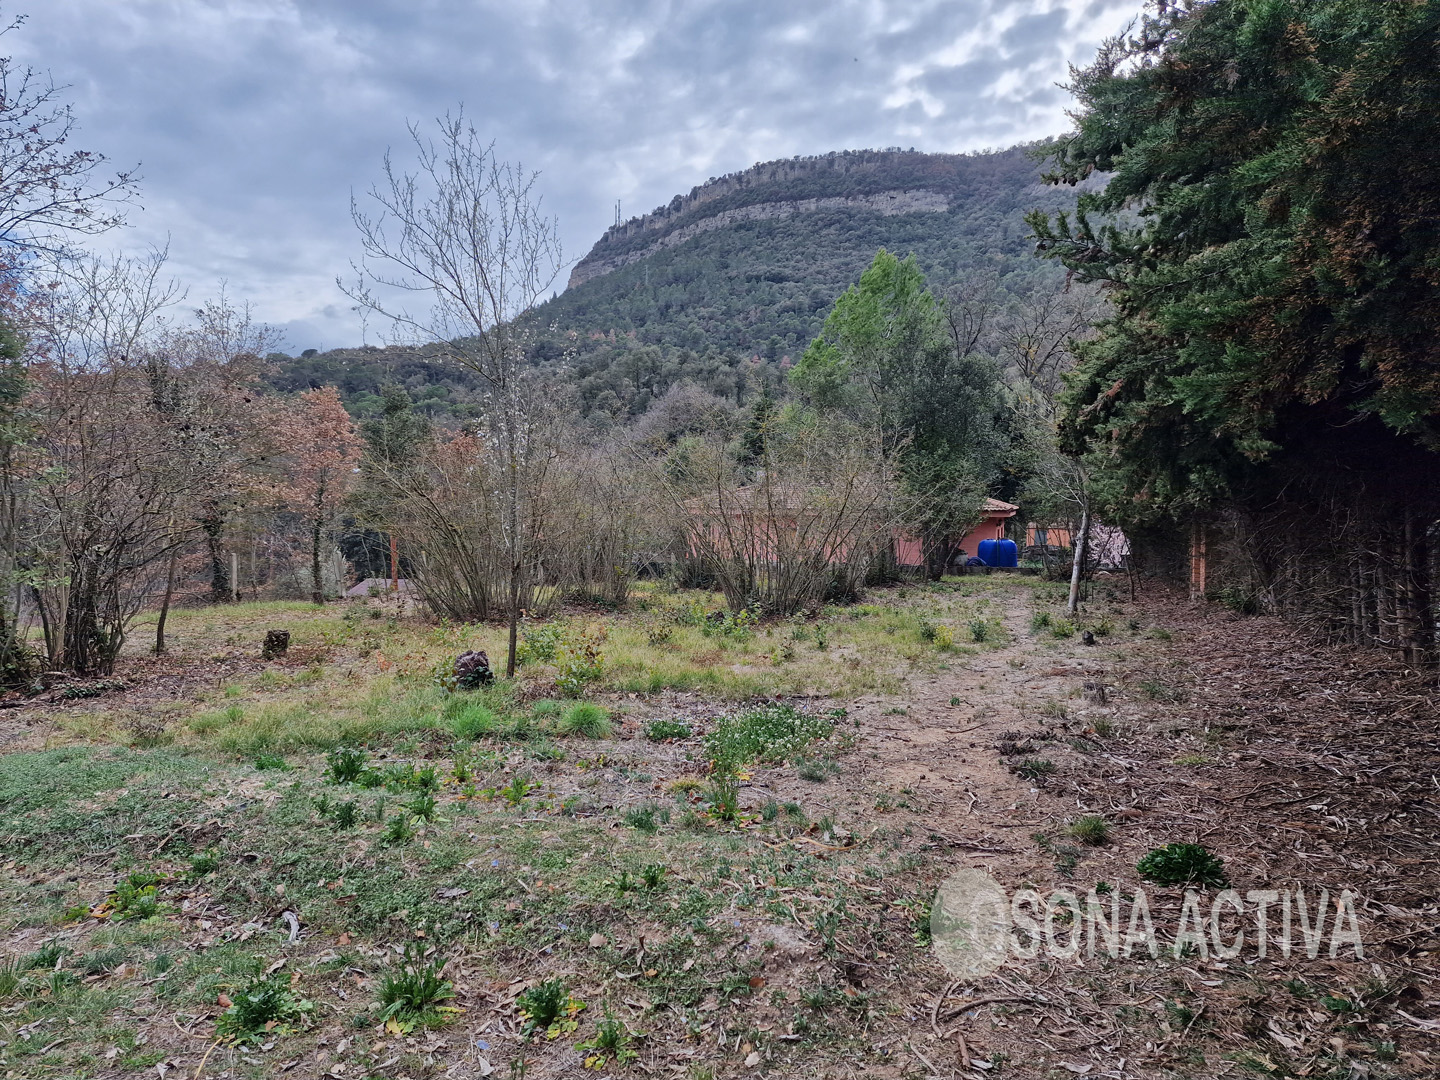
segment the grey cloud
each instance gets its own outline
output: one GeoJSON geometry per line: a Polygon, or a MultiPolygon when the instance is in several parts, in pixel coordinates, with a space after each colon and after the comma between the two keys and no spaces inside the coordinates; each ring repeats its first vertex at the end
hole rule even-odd
{"type": "Polygon", "coordinates": [[[226,279],[232,296],[252,298],[260,317],[287,328],[293,350],[357,342],[360,326],[333,284],[356,251],[348,199],[375,179],[387,146],[405,155],[406,120],[426,121],[460,103],[501,154],[540,170],[549,208],[560,216],[569,253],[578,258],[610,221],[618,198],[627,214],[645,212],[708,178],[773,157],[896,144],[941,152],[997,146],[1063,131],[1065,99],[1053,85],[1139,9],[1138,0],[679,0],[126,0],[34,0],[29,23],[2,44],[68,84],[83,126],[76,145],[102,150],[119,165],[143,162],[145,207],[118,243],[169,242],[174,268],[200,298],[226,279]]]}

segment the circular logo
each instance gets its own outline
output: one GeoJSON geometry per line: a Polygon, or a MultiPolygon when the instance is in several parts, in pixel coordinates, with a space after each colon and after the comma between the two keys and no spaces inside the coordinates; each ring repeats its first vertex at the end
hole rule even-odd
{"type": "Polygon", "coordinates": [[[1010,904],[1004,889],[982,869],[966,868],[957,871],[941,884],[931,906],[931,937],[937,959],[953,975],[959,978],[973,979],[987,976],[1001,967],[1007,957],[1010,928],[1010,904]]]}

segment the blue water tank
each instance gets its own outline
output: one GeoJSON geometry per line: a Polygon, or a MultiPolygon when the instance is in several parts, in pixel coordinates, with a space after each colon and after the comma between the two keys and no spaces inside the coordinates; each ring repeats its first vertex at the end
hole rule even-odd
{"type": "Polygon", "coordinates": [[[1018,551],[1015,542],[1008,539],[988,539],[980,541],[978,548],[978,556],[987,566],[996,567],[1016,567],[1018,563],[1018,551]]]}

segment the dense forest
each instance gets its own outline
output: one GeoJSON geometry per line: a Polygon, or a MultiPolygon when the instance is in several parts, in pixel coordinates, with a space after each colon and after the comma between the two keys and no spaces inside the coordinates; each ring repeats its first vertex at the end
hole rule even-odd
{"type": "MultiPolygon", "coordinates": [[[[530,360],[541,367],[567,366],[584,414],[615,417],[639,414],[677,382],[689,381],[740,406],[760,393],[786,394],[785,373],[819,331],[834,302],[882,249],[914,258],[933,288],[942,292],[964,280],[985,279],[1006,296],[1018,299],[1053,289],[1062,275],[1056,266],[1035,259],[1023,213],[1066,206],[1074,195],[1042,184],[1033,146],[968,156],[876,151],[768,163],[709,183],[653,213],[611,229],[581,263],[648,248],[658,236],[736,207],[835,198],[922,186],[949,196],[949,210],[890,215],[856,206],[832,207],[777,218],[741,221],[700,234],[569,288],[528,315],[530,360]]],[[[379,387],[392,379],[405,386],[421,411],[438,420],[474,416],[474,378],[415,349],[365,347],[291,357],[274,353],[275,386],[286,392],[335,384],[356,415],[370,415],[379,407],[379,387]]]]}

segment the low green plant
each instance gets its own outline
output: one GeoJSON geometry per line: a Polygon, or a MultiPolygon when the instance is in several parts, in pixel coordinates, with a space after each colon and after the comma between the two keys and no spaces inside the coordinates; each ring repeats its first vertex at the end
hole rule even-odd
{"type": "Polygon", "coordinates": [[[623,816],[623,820],[626,825],[648,835],[653,835],[658,831],[657,812],[657,807],[648,804],[626,810],[623,816]]]}
{"type": "Polygon", "coordinates": [[[1056,772],[1056,766],[1047,759],[1028,758],[1023,760],[1017,765],[1011,766],[1012,771],[1022,778],[1033,782],[1040,783],[1056,772]]]}
{"type": "Polygon", "coordinates": [[[604,673],[604,659],[601,648],[607,633],[602,626],[585,629],[567,638],[565,654],[560,662],[556,685],[566,697],[580,697],[588,684],[601,678],[604,673]]]}
{"type": "Polygon", "coordinates": [[[313,1002],[295,997],[288,976],[278,975],[256,977],[231,995],[231,1003],[216,1020],[216,1034],[241,1043],[251,1043],[271,1038],[278,1032],[284,1032],[292,1024],[305,1020],[314,1009],[313,1002]]]}
{"type": "Polygon", "coordinates": [[[428,791],[420,791],[410,801],[404,804],[404,808],[417,819],[428,823],[434,821],[437,815],[437,806],[435,796],[428,791]]]}
{"type": "Polygon", "coordinates": [[[1050,629],[1052,625],[1052,615],[1048,612],[1036,612],[1032,617],[1030,625],[1032,633],[1038,633],[1050,629]]]}
{"type": "Polygon", "coordinates": [[[23,977],[19,962],[14,960],[0,961],[0,1001],[4,1001],[13,995],[19,988],[23,977]]]}
{"type": "Polygon", "coordinates": [[[605,1011],[605,1017],[597,1022],[594,1037],[576,1044],[576,1049],[585,1053],[584,1069],[603,1070],[611,1060],[622,1066],[638,1059],[638,1053],[632,1045],[632,1035],[624,1022],[613,1017],[607,1007],[605,1011]]]}
{"type": "Polygon", "coordinates": [[[438,956],[427,956],[423,943],[411,941],[405,945],[400,965],[383,976],[379,992],[380,1020],[386,1022],[393,1021],[405,1032],[417,1025],[436,1021],[443,1002],[455,997],[452,984],[443,977],[444,959],[438,956]]]}
{"type": "Polygon", "coordinates": [[[1201,845],[1176,842],[1149,851],[1137,864],[1137,870],[1142,877],[1160,884],[1174,885],[1183,884],[1199,884],[1223,888],[1228,886],[1223,861],[1201,845]]]}
{"type": "Polygon", "coordinates": [[[707,791],[708,813],[717,820],[731,822],[738,820],[739,814],[739,784],[734,778],[718,774],[711,782],[707,791]]]}
{"type": "Polygon", "coordinates": [[[995,627],[991,622],[983,618],[975,618],[968,623],[968,628],[973,642],[980,643],[992,640],[995,635],[995,627]]]}
{"type": "Polygon", "coordinates": [[[94,951],[81,958],[78,965],[81,974],[88,976],[102,975],[113,971],[129,958],[129,949],[124,946],[114,946],[94,951]]]}
{"type": "Polygon", "coordinates": [[[731,717],[722,717],[704,741],[707,755],[718,771],[732,771],[752,762],[777,762],[786,760],[802,752],[813,743],[829,737],[834,731],[835,721],[832,716],[805,713],[787,704],[762,705],[731,717]]]}
{"type": "Polygon", "coordinates": [[[118,884],[112,896],[113,919],[140,919],[153,917],[159,913],[160,907],[157,892],[158,886],[163,879],[157,874],[146,872],[137,872],[129,875],[118,884]]]}
{"type": "Polygon", "coordinates": [[[644,733],[647,739],[657,742],[661,742],[671,739],[681,739],[691,736],[692,730],[689,724],[675,720],[656,720],[645,724],[644,733]]]}
{"type": "Polygon", "coordinates": [[[51,970],[56,968],[66,956],[70,955],[72,950],[59,941],[52,940],[43,944],[40,948],[24,956],[19,965],[21,970],[51,970]]]}
{"type": "Polygon", "coordinates": [[[516,666],[524,666],[537,663],[549,663],[555,659],[564,639],[564,625],[558,622],[529,627],[516,647],[516,666]]]}
{"type": "Polygon", "coordinates": [[[263,771],[268,770],[287,771],[289,767],[283,755],[267,752],[260,752],[256,757],[253,764],[256,770],[263,771]]]}
{"type": "Polygon", "coordinates": [[[498,790],[497,794],[503,798],[512,807],[519,806],[527,796],[536,786],[528,775],[517,772],[512,778],[510,784],[498,790]]]}
{"type": "Polygon", "coordinates": [[[667,871],[663,864],[651,863],[641,868],[641,879],[646,889],[651,890],[658,890],[663,886],[667,871]]]}
{"type": "Polygon", "coordinates": [[[391,845],[401,845],[410,841],[415,835],[415,830],[412,818],[407,814],[399,814],[390,818],[383,836],[384,842],[391,845]]]}
{"type": "Polygon", "coordinates": [[[802,779],[817,783],[826,781],[831,777],[839,774],[841,770],[839,765],[833,758],[823,757],[812,758],[802,757],[796,760],[796,773],[802,779]]]}
{"type": "Polygon", "coordinates": [[[573,1022],[575,1016],[586,1006],[570,995],[565,978],[557,977],[543,981],[519,994],[516,999],[516,1005],[523,1020],[522,1035],[530,1036],[543,1031],[550,1039],[560,1034],[567,1021],[573,1022]]]}
{"type": "Polygon", "coordinates": [[[607,710],[595,703],[582,701],[574,703],[562,715],[556,725],[557,734],[564,736],[576,736],[594,739],[609,739],[613,734],[613,725],[607,710]]]}
{"type": "Polygon", "coordinates": [[[1077,631],[1076,623],[1069,619],[1058,619],[1053,621],[1049,628],[1052,636],[1057,639],[1067,639],[1073,637],[1077,631]]]}
{"type": "Polygon", "coordinates": [[[354,828],[358,822],[358,812],[356,800],[349,800],[335,805],[331,814],[331,823],[333,828],[340,831],[348,830],[354,828]]]}
{"type": "Polygon", "coordinates": [[[190,874],[192,878],[198,879],[206,876],[216,871],[220,866],[219,850],[213,847],[191,857],[190,874]]]}
{"type": "Polygon", "coordinates": [[[356,782],[365,771],[367,758],[365,751],[356,747],[340,747],[327,754],[326,776],[334,783],[347,784],[356,782]]]}

